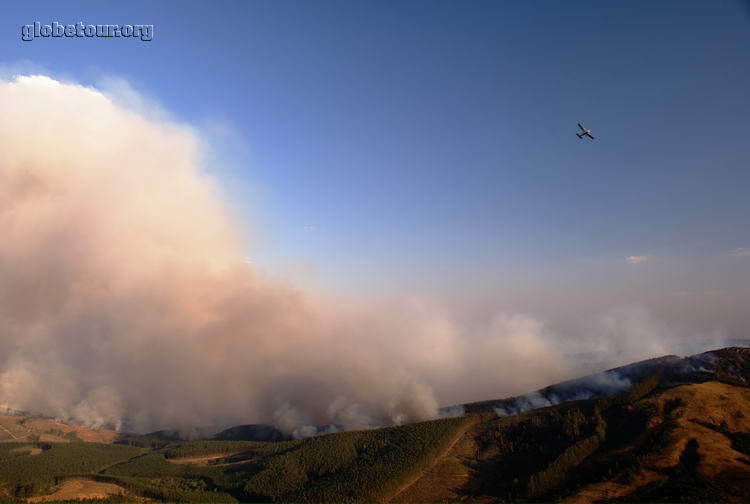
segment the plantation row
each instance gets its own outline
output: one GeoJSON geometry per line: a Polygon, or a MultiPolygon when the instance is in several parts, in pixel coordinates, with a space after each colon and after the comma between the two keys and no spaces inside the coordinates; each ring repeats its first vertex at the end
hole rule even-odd
{"type": "Polygon", "coordinates": [[[69,476],[90,474],[101,470],[108,466],[142,453],[143,449],[125,446],[116,446],[92,443],[46,443],[37,445],[26,443],[2,443],[0,447],[0,480],[7,496],[25,497],[48,491],[61,479],[69,476]],[[32,448],[42,449],[40,454],[32,455],[27,451],[32,448]]]}
{"type": "Polygon", "coordinates": [[[195,457],[218,454],[226,454],[240,452],[247,452],[251,456],[259,456],[270,455],[285,450],[302,442],[298,441],[274,442],[232,441],[199,441],[170,443],[163,451],[165,458],[184,458],[195,457]]]}
{"type": "Polygon", "coordinates": [[[216,487],[211,488],[203,479],[158,478],[154,479],[119,476],[109,476],[97,475],[93,478],[99,481],[116,484],[125,488],[129,493],[164,502],[191,502],[214,503],[228,503],[239,502],[232,495],[219,491],[216,487]]]}
{"type": "Polygon", "coordinates": [[[246,491],[291,501],[336,502],[381,501],[390,497],[405,483],[431,465],[473,418],[462,417],[369,431],[346,433],[342,436],[327,436],[311,439],[302,450],[288,452],[272,459],[264,471],[260,472],[247,483],[246,491]],[[282,494],[274,487],[280,482],[275,475],[280,471],[291,476],[296,482],[294,488],[288,487],[282,494]]]}
{"type": "Polygon", "coordinates": [[[601,441],[598,435],[594,435],[576,443],[568,448],[544,470],[532,475],[528,483],[527,496],[532,497],[543,495],[554,489],[561,487],[565,480],[569,471],[574,468],[598,449],[601,441]]]}
{"type": "Polygon", "coordinates": [[[506,500],[556,500],[568,494],[573,488],[611,478],[614,473],[627,468],[632,475],[651,452],[663,448],[675,423],[668,415],[682,404],[674,400],[666,405],[662,413],[654,402],[637,402],[658,390],[663,375],[658,372],[643,379],[621,394],[603,398],[572,402],[493,420],[477,440],[480,445],[480,458],[475,465],[475,476],[470,483],[470,491],[476,494],[493,496],[506,500]],[[634,445],[644,432],[652,416],[664,414],[665,418],[658,429],[654,430],[642,444],[634,445]]]}
{"type": "Polygon", "coordinates": [[[277,443],[241,442],[183,442],[170,444],[164,448],[110,467],[103,474],[115,478],[137,493],[159,499],[173,500],[205,500],[223,491],[240,500],[329,501],[346,502],[383,499],[391,495],[406,481],[430,465],[471,419],[464,417],[375,430],[347,432],[301,440],[277,443]],[[242,451],[242,464],[223,466],[176,465],[169,462],[168,458],[237,452],[242,451]],[[202,486],[200,499],[194,490],[173,487],[175,478],[202,486]]]}

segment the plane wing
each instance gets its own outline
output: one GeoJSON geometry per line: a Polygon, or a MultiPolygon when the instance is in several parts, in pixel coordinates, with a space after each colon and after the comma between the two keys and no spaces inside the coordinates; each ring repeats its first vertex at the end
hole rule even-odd
{"type": "Polygon", "coordinates": [[[586,129],[579,123],[577,124],[580,129],[585,133],[586,131],[586,129]]]}
{"type": "Polygon", "coordinates": [[[589,137],[589,138],[593,140],[594,138],[590,133],[586,132],[585,135],[589,137]]]}

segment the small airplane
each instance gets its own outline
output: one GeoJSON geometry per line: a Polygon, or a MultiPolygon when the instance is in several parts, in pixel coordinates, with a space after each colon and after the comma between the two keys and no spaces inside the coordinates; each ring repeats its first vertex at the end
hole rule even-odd
{"type": "Polygon", "coordinates": [[[578,122],[578,127],[581,129],[582,133],[576,133],[577,137],[580,139],[586,136],[593,140],[594,138],[591,134],[590,130],[589,130],[585,128],[579,123],[578,122]]]}

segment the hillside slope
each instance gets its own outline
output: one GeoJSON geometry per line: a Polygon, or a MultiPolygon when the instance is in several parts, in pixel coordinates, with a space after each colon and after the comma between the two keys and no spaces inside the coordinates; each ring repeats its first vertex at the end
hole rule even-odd
{"type": "Polygon", "coordinates": [[[654,501],[711,500],[746,502],[750,496],[750,415],[750,389],[717,382],[707,382],[700,384],[679,386],[638,402],[635,407],[656,413],[648,421],[646,432],[657,434],[662,440],[659,447],[632,467],[615,472],[609,481],[589,484],[574,492],[566,501],[573,502],[585,502],[621,498],[631,501],[654,501]]]}
{"type": "Polygon", "coordinates": [[[702,501],[748,502],[750,493],[750,389],[718,381],[680,386],[650,393],[639,399],[624,397],[562,405],[503,418],[492,418],[476,424],[427,472],[395,498],[394,502],[442,502],[466,500],[477,502],[515,501],[543,502],[560,501],[573,503],[621,500],[628,502],[659,502],[702,501]],[[597,438],[595,430],[600,426],[604,427],[603,435],[597,438]],[[578,458],[573,452],[580,447],[578,458]],[[597,426],[596,415],[602,419],[597,426]]]}
{"type": "MultiPolygon", "coordinates": [[[[603,380],[588,377],[547,387],[539,396],[560,399],[563,390],[573,397],[594,396],[512,414],[501,408],[518,404],[518,399],[488,402],[466,416],[388,428],[337,433],[311,438],[270,442],[223,440],[180,441],[162,433],[121,437],[113,444],[80,442],[86,436],[68,435],[61,429],[50,442],[34,436],[32,420],[15,417],[6,418],[9,439],[0,444],[0,496],[5,502],[20,499],[50,500],[105,496],[109,500],[144,500],[191,502],[463,502],[596,502],[601,501],[656,502],[750,502],[750,387],[750,349],[729,348],[685,358],[669,357],[629,365],[603,380]],[[617,394],[590,394],[593,384],[617,384],[617,394]]],[[[248,437],[275,431],[261,426],[241,426],[218,437],[248,437]]],[[[40,423],[38,429],[50,429],[48,424],[40,423]]]]}
{"type": "Polygon", "coordinates": [[[74,426],[51,419],[25,414],[17,414],[15,415],[0,415],[0,442],[64,442],[79,441],[103,443],[112,443],[120,436],[116,431],[109,429],[94,429],[83,426],[74,426]]]}

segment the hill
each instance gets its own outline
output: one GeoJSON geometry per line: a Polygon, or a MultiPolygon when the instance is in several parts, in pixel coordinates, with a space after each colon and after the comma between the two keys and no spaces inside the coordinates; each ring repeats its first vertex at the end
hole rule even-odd
{"type": "Polygon", "coordinates": [[[462,405],[467,413],[487,411],[495,411],[503,414],[516,413],[545,406],[549,406],[569,401],[597,398],[613,395],[628,389],[634,384],[657,372],[663,373],[663,386],[690,383],[699,383],[716,380],[743,385],[750,380],[750,368],[747,363],[750,358],[750,347],[729,347],[723,349],[710,351],[687,357],[680,357],[671,355],[645,360],[552,385],[524,395],[502,399],[480,401],[462,405]]]}
{"type": "Polygon", "coordinates": [[[275,430],[266,426],[240,426],[219,434],[216,439],[192,441],[175,440],[163,433],[117,440],[117,444],[29,440],[0,443],[0,495],[3,500],[25,499],[44,500],[99,497],[114,501],[150,500],[190,502],[434,502],[438,501],[513,502],[652,502],[701,501],[745,502],[750,500],[750,354],[750,348],[727,348],[685,358],[670,356],[641,362],[552,386],[521,397],[468,405],[466,416],[374,430],[345,432],[298,440],[255,441],[237,439],[260,434],[276,438],[275,430]]]}
{"type": "Polygon", "coordinates": [[[255,424],[249,424],[232,427],[222,431],[214,435],[213,439],[217,440],[236,441],[250,441],[273,442],[284,441],[291,438],[271,425],[255,424]]]}
{"type": "Polygon", "coordinates": [[[112,443],[119,437],[119,433],[110,429],[94,429],[83,426],[76,426],[63,423],[54,419],[35,416],[26,413],[18,412],[11,415],[0,415],[0,443],[36,442],[65,443],[76,441],[94,442],[107,444],[112,443]]]}

